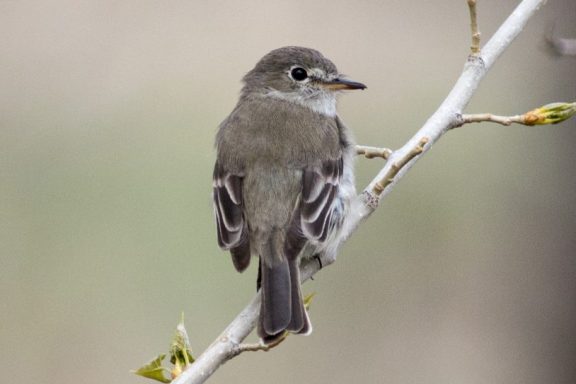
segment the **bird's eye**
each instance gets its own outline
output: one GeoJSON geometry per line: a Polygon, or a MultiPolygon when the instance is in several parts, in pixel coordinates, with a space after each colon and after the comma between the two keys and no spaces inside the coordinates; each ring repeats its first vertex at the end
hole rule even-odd
{"type": "Polygon", "coordinates": [[[300,67],[296,67],[291,70],[291,75],[293,79],[297,81],[301,81],[305,80],[308,76],[306,70],[300,67]]]}

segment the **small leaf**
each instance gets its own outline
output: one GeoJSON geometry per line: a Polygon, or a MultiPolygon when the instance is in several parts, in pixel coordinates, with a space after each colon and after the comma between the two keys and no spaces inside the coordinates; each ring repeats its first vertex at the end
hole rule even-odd
{"type": "Polygon", "coordinates": [[[309,310],[310,307],[312,302],[315,295],[315,293],[310,293],[305,296],[303,300],[304,306],[306,310],[309,310]]]}
{"type": "Polygon", "coordinates": [[[183,370],[192,363],[195,361],[192,355],[188,336],[184,324],[183,314],[181,321],[177,326],[173,340],[170,347],[170,360],[172,364],[174,364],[175,368],[172,373],[172,377],[176,377],[183,370]]]}
{"type": "Polygon", "coordinates": [[[166,355],[164,354],[159,355],[159,356],[140,368],[136,370],[131,371],[132,373],[151,379],[156,380],[163,383],[170,383],[171,381],[163,373],[168,370],[160,365],[164,359],[166,355]]]}

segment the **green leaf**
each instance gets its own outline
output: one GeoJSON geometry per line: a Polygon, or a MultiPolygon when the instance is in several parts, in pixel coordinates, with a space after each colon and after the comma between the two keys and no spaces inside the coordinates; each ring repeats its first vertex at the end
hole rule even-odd
{"type": "Polygon", "coordinates": [[[168,370],[160,365],[164,359],[166,355],[162,354],[156,358],[147,363],[147,364],[136,370],[133,370],[132,373],[151,379],[156,380],[163,383],[169,383],[172,381],[165,377],[164,372],[168,370]]]}
{"type": "Polygon", "coordinates": [[[309,294],[308,294],[304,297],[303,302],[306,310],[310,310],[309,309],[312,303],[313,299],[315,295],[315,293],[311,293],[309,294]]]}
{"type": "Polygon", "coordinates": [[[183,313],[181,321],[177,326],[176,330],[170,349],[170,360],[172,364],[174,364],[176,369],[185,369],[189,365],[195,361],[192,355],[191,350],[189,339],[184,324],[184,318],[183,313]]]}

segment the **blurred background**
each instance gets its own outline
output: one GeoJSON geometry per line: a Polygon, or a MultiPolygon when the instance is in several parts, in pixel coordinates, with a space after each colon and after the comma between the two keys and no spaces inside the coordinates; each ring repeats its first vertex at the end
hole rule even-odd
{"type": "MultiPolygon", "coordinates": [[[[420,127],[443,100],[461,71],[470,45],[468,9],[465,0],[439,2],[373,1],[47,1],[0,1],[0,370],[5,380],[23,383],[147,383],[128,372],[166,350],[183,311],[195,355],[201,352],[255,294],[256,263],[242,275],[235,272],[228,255],[217,248],[210,196],[214,131],[235,105],[243,76],[268,50],[287,45],[314,46],[335,62],[343,73],[368,85],[368,90],[341,96],[339,112],[361,144],[398,148],[420,127]]],[[[317,292],[310,314],[316,331],[310,337],[292,337],[270,353],[245,353],[224,365],[209,382],[221,383],[576,383],[576,118],[557,126],[539,127],[470,125],[449,133],[417,165],[342,249],[338,261],[304,286],[304,293],[317,292]]],[[[468,113],[518,114],[550,102],[576,100],[576,58],[553,56],[544,42],[551,30],[565,37],[576,37],[576,1],[548,1],[492,69],[467,109],[468,113]]],[[[484,43],[519,1],[480,0],[479,21],[484,43]]],[[[358,187],[363,189],[383,163],[378,160],[357,159],[358,187]]]]}

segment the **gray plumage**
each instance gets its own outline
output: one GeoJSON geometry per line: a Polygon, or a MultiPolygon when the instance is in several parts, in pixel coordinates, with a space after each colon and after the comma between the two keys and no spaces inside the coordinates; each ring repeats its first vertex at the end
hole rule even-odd
{"type": "Polygon", "coordinates": [[[340,78],[334,64],[317,51],[299,47],[286,47],[275,50],[264,56],[244,78],[244,85],[238,105],[220,126],[216,139],[217,159],[214,171],[214,203],[219,247],[230,251],[235,268],[241,272],[247,268],[252,255],[260,257],[259,283],[262,296],[258,333],[263,342],[270,343],[282,335],[284,331],[306,334],[311,333],[311,325],[302,303],[299,272],[300,259],[324,252],[334,257],[339,241],[338,233],[349,208],[350,199],[355,195],[353,172],[354,147],[349,132],[336,114],[336,92],[345,89],[364,89],[365,85],[340,78]]]}

